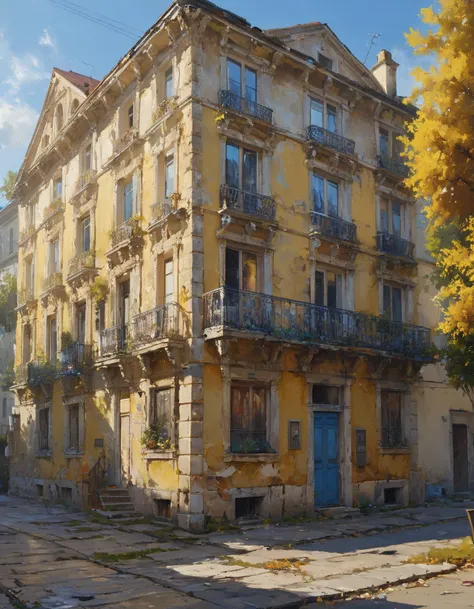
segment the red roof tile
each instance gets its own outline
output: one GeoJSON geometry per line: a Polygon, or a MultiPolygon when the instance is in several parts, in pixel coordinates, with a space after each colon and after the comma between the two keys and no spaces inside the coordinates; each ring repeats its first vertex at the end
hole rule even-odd
{"type": "Polygon", "coordinates": [[[54,67],[54,72],[56,72],[68,80],[74,85],[80,89],[87,95],[98,85],[100,81],[96,79],[89,77],[83,75],[73,71],[65,71],[54,67]]]}

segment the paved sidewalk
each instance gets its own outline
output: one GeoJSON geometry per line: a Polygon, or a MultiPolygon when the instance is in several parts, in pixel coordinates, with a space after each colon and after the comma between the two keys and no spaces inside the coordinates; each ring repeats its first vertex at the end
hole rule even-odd
{"type": "Polygon", "coordinates": [[[237,609],[298,607],[319,599],[330,599],[452,571],[451,565],[434,566],[405,564],[406,558],[426,551],[434,545],[452,545],[470,533],[464,510],[469,504],[410,509],[347,520],[325,520],[283,525],[265,525],[223,533],[194,535],[153,522],[106,523],[80,512],[73,512],[62,506],[49,507],[15,498],[0,497],[0,590],[10,589],[21,602],[31,605],[36,602],[46,609],[98,606],[141,609],[167,608],[212,609],[226,608],[237,609]]]}

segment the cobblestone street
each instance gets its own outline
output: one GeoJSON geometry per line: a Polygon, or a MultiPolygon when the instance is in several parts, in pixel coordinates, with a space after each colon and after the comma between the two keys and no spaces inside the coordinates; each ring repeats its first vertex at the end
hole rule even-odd
{"type": "MultiPolygon", "coordinates": [[[[203,535],[192,535],[154,521],[105,522],[97,516],[73,511],[62,506],[45,506],[19,499],[1,496],[0,505],[0,608],[16,606],[64,609],[95,606],[142,609],[167,608],[216,609],[224,607],[237,609],[298,607],[323,599],[331,600],[454,571],[451,565],[414,565],[404,563],[408,557],[424,552],[434,545],[452,545],[470,533],[464,510],[468,504],[399,510],[390,513],[340,520],[314,521],[284,525],[265,525],[203,535]],[[10,605],[6,595],[20,605],[10,605]]],[[[353,607],[376,607],[376,601],[363,600],[353,607]]],[[[412,590],[401,589],[400,595],[406,594],[412,590]]]]}

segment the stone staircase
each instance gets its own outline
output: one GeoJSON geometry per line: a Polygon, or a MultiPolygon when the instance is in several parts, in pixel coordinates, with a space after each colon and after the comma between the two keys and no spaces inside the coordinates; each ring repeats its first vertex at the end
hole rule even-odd
{"type": "Polygon", "coordinates": [[[138,516],[133,505],[130,498],[129,491],[124,488],[110,486],[99,489],[99,496],[102,507],[102,509],[97,511],[102,515],[111,518],[135,518],[138,516]]]}

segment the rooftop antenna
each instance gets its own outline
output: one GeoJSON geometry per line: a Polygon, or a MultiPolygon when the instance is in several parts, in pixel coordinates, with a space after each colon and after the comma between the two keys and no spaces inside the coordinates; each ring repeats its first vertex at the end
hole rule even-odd
{"type": "Polygon", "coordinates": [[[367,64],[366,63],[373,46],[374,46],[376,39],[378,39],[381,35],[380,33],[372,34],[368,33],[367,36],[371,36],[371,39],[368,51],[367,52],[366,56],[363,62],[363,65],[367,64]]]}

